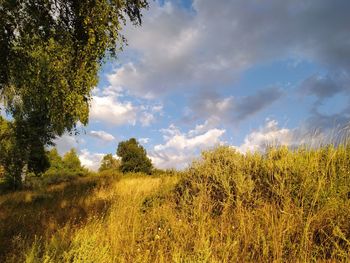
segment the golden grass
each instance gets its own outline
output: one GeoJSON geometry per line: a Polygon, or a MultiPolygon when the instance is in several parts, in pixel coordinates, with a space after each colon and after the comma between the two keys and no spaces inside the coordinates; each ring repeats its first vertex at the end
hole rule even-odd
{"type": "MultiPolygon", "coordinates": [[[[350,146],[345,146],[314,149],[300,149],[293,151],[284,148],[272,149],[266,154],[249,154],[244,156],[227,147],[220,147],[216,150],[203,153],[203,158],[191,166],[186,172],[152,177],[139,174],[126,176],[121,179],[93,179],[107,182],[93,185],[87,192],[85,182],[78,182],[71,192],[68,188],[52,187],[54,193],[62,193],[59,198],[46,203],[61,211],[46,219],[40,217],[44,231],[33,229],[28,225],[11,238],[14,246],[3,254],[7,262],[198,262],[350,262],[350,146]],[[78,213],[73,209],[80,209],[80,219],[72,220],[78,213]],[[65,220],[57,220],[63,213],[65,220]],[[31,233],[26,238],[25,233],[31,233]]],[[[30,207],[26,212],[34,213],[48,213],[49,207],[35,206],[35,196],[39,193],[30,193],[34,198],[25,204],[30,207]]],[[[17,227],[8,221],[1,226],[9,229],[17,227]]],[[[20,198],[15,195],[5,197],[9,200],[20,198]]],[[[24,200],[27,193],[17,193],[24,200]]],[[[14,209],[20,217],[25,211],[18,211],[14,209]]],[[[6,207],[7,202],[2,202],[1,206],[6,207]]]]}

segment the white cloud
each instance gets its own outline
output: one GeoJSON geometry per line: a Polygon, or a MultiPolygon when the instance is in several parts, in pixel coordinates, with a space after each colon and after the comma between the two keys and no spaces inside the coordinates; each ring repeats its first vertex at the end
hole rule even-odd
{"type": "Polygon", "coordinates": [[[162,113],[163,109],[163,105],[158,104],[158,105],[153,106],[152,108],[152,112],[157,113],[163,114],[162,113]]]}
{"type": "Polygon", "coordinates": [[[112,135],[104,131],[93,131],[89,132],[89,134],[90,135],[97,138],[101,139],[101,140],[109,142],[115,140],[115,137],[112,135]]]}
{"type": "Polygon", "coordinates": [[[167,140],[173,136],[180,134],[181,134],[180,130],[173,124],[170,124],[168,128],[164,128],[159,131],[162,133],[163,133],[163,139],[166,140],[167,140]]]}
{"type": "Polygon", "coordinates": [[[181,134],[175,135],[166,142],[165,144],[161,145],[156,145],[154,148],[155,151],[162,151],[168,149],[172,149],[180,151],[183,150],[191,150],[196,148],[200,148],[207,145],[211,144],[211,145],[215,144],[219,142],[219,137],[226,131],[217,129],[212,129],[202,134],[192,137],[190,137],[186,134],[181,134]]]}
{"type": "Polygon", "coordinates": [[[159,104],[153,105],[144,105],[146,104],[139,106],[139,118],[138,118],[141,125],[145,127],[149,126],[156,121],[156,117],[158,116],[162,116],[163,114],[163,105],[159,104]]]}
{"type": "Polygon", "coordinates": [[[150,140],[149,138],[140,138],[139,141],[141,144],[148,144],[150,140]]]}
{"type": "Polygon", "coordinates": [[[154,146],[153,152],[152,150],[149,155],[156,167],[165,168],[183,168],[188,164],[203,150],[214,146],[221,143],[220,137],[225,133],[225,130],[213,128],[206,131],[202,131],[202,133],[196,133],[196,134],[191,131],[187,133],[181,133],[179,129],[173,125],[170,125],[168,129],[160,130],[163,132],[163,136],[165,143],[154,146]]]}
{"type": "Polygon", "coordinates": [[[117,100],[114,96],[93,96],[91,104],[90,114],[90,118],[93,120],[103,121],[110,124],[119,125],[128,124],[135,125],[136,121],[137,114],[137,110],[135,106],[130,102],[121,102],[117,100]]]}
{"type": "Polygon", "coordinates": [[[109,124],[118,125],[135,125],[139,123],[143,126],[148,126],[156,121],[156,117],[162,115],[163,106],[159,103],[154,105],[148,101],[133,100],[133,102],[125,100],[126,92],[119,86],[109,86],[103,89],[95,89],[90,108],[90,119],[97,121],[101,121],[109,124]]]}
{"type": "MultiPolygon", "coordinates": [[[[186,133],[182,133],[176,126],[170,124],[169,128],[160,130],[162,131],[165,143],[156,145],[149,155],[155,165],[161,168],[182,168],[191,163],[192,160],[199,156],[199,153],[204,150],[220,144],[228,144],[220,139],[225,132],[225,130],[213,128],[208,121],[201,125],[198,125],[193,129],[186,133]]],[[[280,127],[276,120],[267,119],[264,125],[256,130],[248,134],[241,145],[237,146],[231,146],[243,153],[259,151],[262,152],[269,146],[282,146],[295,147],[302,144],[311,147],[316,147],[322,143],[330,142],[325,133],[314,133],[310,134],[307,129],[300,128],[291,129],[280,127]]]]}
{"type": "Polygon", "coordinates": [[[294,143],[294,135],[292,130],[285,128],[279,128],[277,120],[267,120],[264,127],[252,132],[245,137],[243,144],[236,148],[240,151],[244,153],[248,152],[248,151],[252,152],[257,151],[263,151],[268,146],[279,146],[284,145],[289,146],[294,143]]]}
{"type": "Polygon", "coordinates": [[[207,120],[202,124],[196,125],[194,129],[190,130],[188,133],[189,136],[194,136],[204,132],[208,130],[212,127],[213,123],[212,125],[212,120],[207,120]]]}
{"type": "Polygon", "coordinates": [[[140,121],[143,127],[144,126],[148,126],[155,121],[155,118],[153,114],[149,112],[144,112],[141,114],[140,121]]]}
{"type": "Polygon", "coordinates": [[[78,155],[82,165],[87,168],[94,171],[97,171],[100,165],[100,163],[102,159],[105,154],[101,153],[92,153],[87,150],[88,149],[83,149],[78,155]]]}

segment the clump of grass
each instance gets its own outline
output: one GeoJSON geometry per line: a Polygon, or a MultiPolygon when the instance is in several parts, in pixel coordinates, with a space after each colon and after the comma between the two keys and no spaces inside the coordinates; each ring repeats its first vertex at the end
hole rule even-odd
{"type": "MultiPolygon", "coordinates": [[[[20,233],[28,231],[37,238],[25,239],[14,236],[11,241],[17,243],[17,247],[7,251],[6,258],[8,262],[24,261],[31,262],[311,262],[315,261],[338,262],[346,262],[350,260],[350,146],[346,144],[337,146],[324,146],[317,149],[298,148],[293,150],[283,147],[270,149],[264,153],[249,153],[244,155],[229,147],[219,147],[211,151],[204,152],[201,159],[195,162],[183,174],[172,171],[153,176],[138,174],[131,174],[118,179],[112,179],[103,185],[95,186],[83,198],[79,197],[84,191],[76,190],[71,196],[73,202],[89,204],[103,203],[108,204],[104,210],[86,208],[87,214],[85,218],[77,223],[67,220],[48,234],[32,229],[27,225],[20,233]]],[[[14,226],[3,224],[4,229],[14,228],[14,226]]],[[[73,210],[67,210],[66,215],[74,215],[73,210]]],[[[67,196],[64,192],[61,197],[67,196]]]]}
{"type": "Polygon", "coordinates": [[[310,149],[300,148],[293,151],[285,147],[269,149],[265,154],[256,153],[243,155],[228,147],[220,147],[214,151],[204,152],[202,160],[193,164],[186,175],[177,186],[175,198],[181,211],[188,213],[187,218],[193,218],[191,222],[197,222],[204,216],[208,222],[215,222],[219,225],[224,224],[221,229],[222,233],[213,235],[212,229],[206,228],[206,240],[210,243],[212,259],[220,261],[229,261],[234,258],[244,261],[289,261],[336,260],[345,261],[349,259],[350,242],[350,147],[342,145],[336,148],[330,145],[317,149],[310,149]],[[224,256],[220,250],[230,243],[238,245],[237,252],[231,250],[231,255],[224,256]]]}

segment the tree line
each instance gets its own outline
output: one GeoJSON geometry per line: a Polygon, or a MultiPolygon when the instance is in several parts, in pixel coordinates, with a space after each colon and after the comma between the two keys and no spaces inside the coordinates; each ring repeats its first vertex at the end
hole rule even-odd
{"type": "MultiPolygon", "coordinates": [[[[32,147],[34,151],[30,153],[26,166],[21,166],[23,152],[17,143],[17,139],[14,134],[14,122],[9,121],[0,116],[0,176],[9,188],[18,188],[25,180],[25,176],[36,177],[51,177],[58,181],[77,176],[85,176],[89,174],[89,170],[82,166],[76,150],[74,148],[68,151],[62,158],[55,147],[47,151],[41,144],[38,148],[32,147]],[[12,172],[17,168],[22,167],[20,171],[16,171],[22,176],[17,177],[17,173],[12,172]]],[[[119,171],[123,173],[134,172],[141,172],[147,174],[151,174],[153,170],[153,166],[151,160],[147,157],[147,153],[145,149],[134,137],[130,139],[119,143],[116,152],[119,159],[114,158],[112,154],[107,154],[102,158],[98,172],[102,173],[107,171],[111,172],[115,172],[119,171]]]]}

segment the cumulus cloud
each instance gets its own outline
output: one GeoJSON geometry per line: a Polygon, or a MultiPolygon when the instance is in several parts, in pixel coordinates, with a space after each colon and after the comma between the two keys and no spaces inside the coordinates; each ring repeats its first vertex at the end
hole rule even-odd
{"type": "Polygon", "coordinates": [[[212,147],[222,142],[220,139],[225,132],[225,130],[221,129],[210,129],[204,132],[198,133],[194,133],[193,130],[186,133],[182,133],[175,125],[170,125],[169,128],[162,130],[164,140],[165,140],[164,144],[160,144],[156,145],[150,153],[149,156],[157,167],[164,168],[182,168],[186,166],[192,160],[197,156],[201,150],[212,147]]]}
{"type": "Polygon", "coordinates": [[[135,125],[139,123],[143,126],[148,126],[156,121],[157,116],[163,115],[163,107],[160,103],[154,104],[148,101],[138,101],[134,99],[133,102],[126,100],[126,93],[120,86],[109,86],[103,89],[95,89],[94,91],[90,108],[90,118],[95,121],[98,121],[118,126],[123,125],[135,125]]]}
{"type": "Polygon", "coordinates": [[[135,94],[145,97],[152,97],[183,88],[196,87],[202,90],[224,87],[236,80],[241,73],[257,63],[268,62],[272,60],[289,58],[300,59],[321,63],[327,67],[350,71],[350,51],[348,47],[350,42],[350,35],[348,31],[350,2],[344,0],[335,2],[326,0],[314,1],[292,0],[280,1],[276,0],[260,1],[194,0],[193,5],[193,11],[188,11],[167,1],[162,7],[158,2],[152,4],[149,12],[144,17],[142,28],[127,28],[125,33],[130,45],[129,51],[137,54],[137,60],[133,59],[127,60],[109,77],[113,86],[122,86],[127,88],[135,94]]]}
{"type": "MultiPolygon", "coordinates": [[[[190,101],[186,117],[188,121],[208,120],[204,123],[185,133],[173,125],[163,130],[164,143],[155,146],[150,153],[153,162],[160,167],[182,167],[193,159],[201,149],[220,143],[225,130],[217,128],[219,124],[236,123],[246,120],[251,116],[266,109],[285,94],[283,90],[277,87],[266,87],[249,95],[245,94],[239,96],[223,95],[229,93],[225,89],[232,88],[246,70],[255,66],[283,60],[306,61],[323,69],[321,74],[317,72],[301,82],[299,89],[302,95],[315,97],[316,101],[312,107],[310,116],[305,115],[305,120],[299,128],[292,129],[280,127],[276,120],[268,120],[264,126],[247,135],[242,145],[236,147],[243,151],[263,149],[267,143],[293,145],[308,142],[311,137],[302,135],[310,133],[314,129],[322,129],[320,134],[340,123],[345,126],[350,120],[350,106],[334,114],[327,114],[318,109],[322,102],[337,95],[349,96],[350,70],[350,36],[348,27],[350,20],[348,13],[350,1],[342,0],[337,1],[321,0],[317,1],[287,0],[248,1],[244,0],[193,0],[192,10],[188,10],[167,1],[152,1],[150,11],[144,16],[142,28],[126,27],[125,34],[129,42],[128,47],[121,57],[121,63],[107,76],[111,86],[94,94],[91,111],[92,120],[119,125],[135,125],[150,126],[162,112],[162,106],[147,105],[150,99],[172,94],[185,92],[190,101]],[[131,101],[125,94],[138,96],[139,102],[134,97],[131,101]]],[[[289,90],[288,97],[296,90],[289,90]]]]}
{"type": "Polygon", "coordinates": [[[280,128],[276,120],[267,120],[264,126],[255,131],[252,132],[245,137],[243,144],[235,148],[244,153],[249,152],[259,151],[263,151],[269,146],[279,146],[283,145],[288,146],[294,144],[294,131],[286,128],[280,128]]]}
{"type": "Polygon", "coordinates": [[[128,124],[135,125],[136,122],[137,110],[134,105],[130,102],[123,102],[119,101],[113,96],[93,96],[91,104],[90,115],[91,120],[97,120],[116,125],[128,124]]]}
{"type": "Polygon", "coordinates": [[[87,168],[94,171],[97,171],[100,165],[100,163],[102,159],[105,154],[101,153],[92,153],[90,152],[86,149],[82,149],[78,156],[80,160],[82,165],[87,168]]]}
{"type": "MultiPolygon", "coordinates": [[[[164,143],[155,146],[149,155],[155,165],[161,168],[183,168],[200,155],[200,152],[208,148],[222,144],[229,145],[229,144],[221,139],[226,130],[208,127],[208,121],[185,133],[181,132],[176,126],[171,125],[166,129],[162,129],[164,143]]],[[[242,153],[253,152],[258,151],[263,152],[269,147],[287,146],[293,148],[303,145],[310,147],[317,147],[324,144],[339,142],[344,132],[349,137],[350,128],[350,124],[342,129],[337,128],[331,131],[317,130],[312,130],[308,127],[304,125],[294,128],[287,128],[280,126],[277,120],[270,119],[266,119],[264,125],[246,135],[241,145],[230,145],[233,147],[242,153]]]]}
{"type": "Polygon", "coordinates": [[[149,112],[144,112],[141,114],[140,121],[142,126],[148,126],[155,121],[155,118],[153,114],[149,112]]]}
{"type": "Polygon", "coordinates": [[[89,135],[97,138],[104,141],[109,142],[115,140],[115,137],[111,134],[108,133],[104,131],[91,131],[90,130],[89,135]]]}

